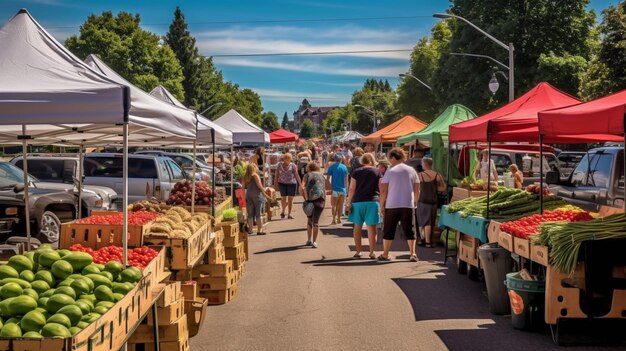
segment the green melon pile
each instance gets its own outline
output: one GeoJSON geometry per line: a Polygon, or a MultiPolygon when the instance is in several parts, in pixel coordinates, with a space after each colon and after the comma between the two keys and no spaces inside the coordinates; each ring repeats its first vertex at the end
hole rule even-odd
{"type": "Polygon", "coordinates": [[[92,256],[87,253],[64,250],[56,250],[44,245],[37,250],[20,255],[12,256],[6,264],[0,266],[0,337],[17,338],[70,337],[96,320],[133,289],[142,276],[142,272],[134,267],[125,268],[120,262],[112,261],[105,265],[93,263],[92,256]]]}

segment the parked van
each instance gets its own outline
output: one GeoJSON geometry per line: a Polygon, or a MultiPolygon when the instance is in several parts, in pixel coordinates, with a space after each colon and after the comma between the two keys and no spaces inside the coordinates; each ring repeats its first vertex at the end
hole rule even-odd
{"type": "MultiPolygon", "coordinates": [[[[153,198],[158,200],[165,201],[176,182],[187,179],[187,174],[180,168],[178,164],[168,157],[149,155],[130,154],[128,162],[129,202],[153,198]]],[[[105,186],[113,189],[121,196],[123,192],[123,181],[122,153],[87,153],[84,158],[84,184],[105,186]]]]}
{"type": "MultiPolygon", "coordinates": [[[[519,170],[524,173],[524,180],[523,185],[525,186],[539,181],[540,168],[539,155],[538,151],[529,152],[504,149],[492,148],[491,153],[491,158],[495,164],[497,171],[500,176],[509,171],[509,166],[514,163],[518,166],[519,170]]],[[[554,153],[550,152],[544,152],[543,155],[544,159],[543,170],[545,175],[549,171],[555,171],[561,173],[559,163],[554,153]]]]}

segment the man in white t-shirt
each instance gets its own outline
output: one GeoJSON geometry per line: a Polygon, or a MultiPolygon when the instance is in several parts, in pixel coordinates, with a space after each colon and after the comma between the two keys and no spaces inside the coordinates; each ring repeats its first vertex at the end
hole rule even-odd
{"type": "Polygon", "coordinates": [[[379,261],[390,261],[389,252],[395,236],[396,228],[399,222],[402,230],[407,240],[410,253],[410,261],[416,262],[418,260],[415,251],[415,235],[412,224],[413,212],[416,204],[419,187],[417,172],[411,167],[403,163],[405,156],[404,151],[400,148],[394,148],[389,152],[388,157],[391,167],[385,172],[380,185],[380,211],[384,219],[383,228],[383,246],[384,252],[378,257],[379,261]]]}

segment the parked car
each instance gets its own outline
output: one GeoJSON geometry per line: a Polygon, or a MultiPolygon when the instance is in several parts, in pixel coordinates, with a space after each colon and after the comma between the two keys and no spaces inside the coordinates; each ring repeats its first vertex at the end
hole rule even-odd
{"type": "MultiPolygon", "coordinates": [[[[28,173],[39,180],[39,188],[54,189],[74,192],[78,197],[79,159],[77,155],[37,155],[28,155],[28,173]]],[[[90,215],[92,211],[103,211],[114,210],[121,207],[121,203],[122,199],[115,190],[107,187],[92,185],[83,185],[81,197],[82,201],[81,205],[82,217],[90,215]]],[[[23,156],[13,158],[10,162],[21,169],[23,169],[23,156]]]]}
{"type": "Polygon", "coordinates": [[[589,211],[598,211],[601,205],[622,208],[624,204],[624,147],[603,147],[590,150],[581,160],[578,165],[565,182],[559,181],[559,177],[552,173],[547,175],[546,180],[552,192],[573,204],[589,211]]]}
{"type": "MultiPolygon", "coordinates": [[[[189,174],[191,174],[193,167],[193,156],[188,154],[176,153],[157,150],[142,150],[134,152],[134,154],[139,154],[154,155],[159,156],[168,157],[175,161],[179,166],[189,174]]],[[[214,168],[201,160],[196,159],[196,179],[201,180],[207,181],[211,179],[214,168]]]]}
{"type": "Polygon", "coordinates": [[[24,200],[24,189],[23,180],[24,174],[22,170],[8,162],[0,162],[0,220],[1,236],[0,241],[4,242],[8,237],[18,235],[24,236],[26,232],[25,212],[27,207],[30,215],[31,234],[43,241],[55,243],[59,240],[61,223],[67,222],[75,219],[77,208],[77,197],[75,193],[62,190],[45,188],[35,177],[29,176],[29,203],[26,207],[24,200]]]}
{"type": "MultiPolygon", "coordinates": [[[[494,162],[498,173],[500,176],[509,171],[509,166],[514,163],[518,166],[519,170],[524,171],[524,158],[528,156],[530,159],[530,168],[524,175],[524,185],[528,185],[539,181],[539,173],[540,169],[539,158],[539,152],[525,152],[502,149],[492,148],[491,153],[491,158],[494,162]]],[[[561,172],[560,170],[558,161],[554,153],[548,152],[544,152],[543,155],[545,161],[544,166],[544,172],[547,172],[551,170],[561,172]]]]}
{"type": "MultiPolygon", "coordinates": [[[[128,162],[129,190],[129,202],[153,198],[163,201],[167,199],[172,188],[177,181],[188,179],[187,173],[180,168],[178,164],[168,157],[150,155],[130,154],[128,162]]],[[[122,153],[87,153],[84,158],[84,184],[110,187],[118,193],[123,194],[122,176],[123,178],[122,153]]]]}
{"type": "Polygon", "coordinates": [[[571,173],[576,167],[581,160],[585,155],[587,153],[583,152],[569,151],[565,151],[558,154],[557,159],[559,163],[560,170],[561,172],[560,177],[564,179],[568,178],[571,173]]]}

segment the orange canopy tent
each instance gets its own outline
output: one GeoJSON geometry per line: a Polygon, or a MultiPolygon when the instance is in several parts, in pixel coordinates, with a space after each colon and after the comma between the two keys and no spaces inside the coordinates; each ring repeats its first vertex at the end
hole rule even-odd
{"type": "Polygon", "coordinates": [[[372,143],[376,144],[385,143],[391,143],[395,144],[399,138],[410,133],[417,132],[425,128],[428,124],[412,116],[408,115],[381,129],[360,139],[362,143],[372,143]]]}

